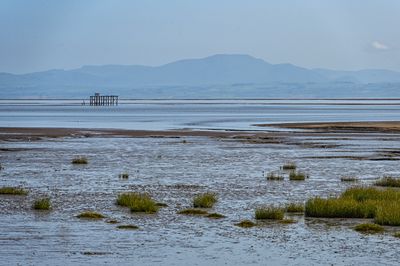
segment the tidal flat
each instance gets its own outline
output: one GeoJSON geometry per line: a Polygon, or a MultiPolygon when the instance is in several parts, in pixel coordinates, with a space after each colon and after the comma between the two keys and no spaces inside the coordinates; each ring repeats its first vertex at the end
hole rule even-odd
{"type": "Polygon", "coordinates": [[[400,176],[400,170],[398,166],[399,154],[393,151],[400,149],[400,134],[378,132],[354,133],[311,132],[273,133],[262,137],[242,132],[205,135],[197,134],[148,134],[140,137],[121,134],[74,134],[62,136],[46,136],[27,138],[29,131],[22,136],[17,134],[1,140],[0,162],[3,168],[0,172],[0,187],[19,187],[30,192],[26,195],[0,195],[0,264],[67,265],[99,264],[130,265],[185,265],[189,262],[194,265],[280,265],[284,264],[323,265],[396,265],[400,259],[400,239],[393,237],[400,228],[395,226],[384,226],[385,231],[375,234],[364,234],[353,230],[358,224],[373,223],[373,219],[334,219],[305,217],[303,213],[285,213],[285,219],[293,219],[295,223],[285,224],[274,221],[255,220],[254,213],[258,207],[269,205],[283,208],[293,202],[300,204],[313,197],[331,197],[339,195],[351,186],[371,186],[383,176],[400,176]],[[145,193],[153,199],[167,205],[154,213],[136,212],[116,204],[117,196],[125,192],[145,193]],[[206,192],[216,193],[218,200],[211,208],[201,208],[208,213],[224,214],[224,219],[211,219],[203,215],[179,215],[180,210],[193,208],[193,197],[206,192]],[[290,182],[288,174],[283,172],[284,179],[278,182],[267,180],[267,173],[278,171],[287,160],[296,163],[296,168],[310,176],[303,182],[290,182]],[[31,208],[36,198],[51,197],[51,212],[38,212],[31,208]],[[106,219],[78,219],[76,215],[89,210],[101,213],[106,219]],[[108,220],[118,221],[122,225],[136,225],[137,230],[120,230],[108,220]],[[86,156],[89,164],[75,165],[70,161],[77,156],[86,156]],[[234,225],[248,219],[256,224],[252,227],[244,228],[234,225]],[[341,182],[341,176],[357,176],[358,182],[341,182]],[[130,174],[128,179],[119,178],[121,172],[130,174]]]}

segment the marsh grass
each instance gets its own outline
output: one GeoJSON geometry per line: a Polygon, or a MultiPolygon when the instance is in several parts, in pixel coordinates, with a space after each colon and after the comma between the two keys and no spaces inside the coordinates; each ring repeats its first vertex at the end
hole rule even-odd
{"type": "Polygon", "coordinates": [[[388,201],[384,202],[381,202],[377,207],[374,222],[381,225],[400,226],[400,202],[392,201],[388,201]]]}
{"type": "Polygon", "coordinates": [[[295,170],[297,167],[296,163],[292,162],[287,162],[283,164],[281,168],[281,169],[286,171],[289,170],[295,170]]]}
{"type": "Polygon", "coordinates": [[[236,226],[244,228],[250,228],[256,226],[256,223],[255,223],[250,220],[244,220],[240,222],[235,224],[236,226]]]}
{"type": "Polygon", "coordinates": [[[99,213],[92,211],[86,211],[84,212],[83,212],[76,216],[79,218],[90,219],[100,219],[105,218],[105,216],[99,213]]]}
{"type": "Polygon", "coordinates": [[[294,181],[304,181],[306,178],[307,177],[305,173],[298,171],[292,170],[294,171],[290,171],[289,176],[289,180],[294,181]]]}
{"type": "Polygon", "coordinates": [[[208,213],[207,211],[200,209],[186,209],[179,211],[178,214],[191,215],[207,215],[208,213]]]}
{"type": "Polygon", "coordinates": [[[356,177],[346,176],[342,177],[340,179],[341,182],[356,182],[360,180],[356,177]]]}
{"type": "Polygon", "coordinates": [[[341,195],[340,197],[343,198],[348,198],[353,199],[357,201],[362,202],[370,200],[381,201],[400,201],[400,190],[392,189],[391,188],[387,189],[380,189],[373,187],[369,187],[357,186],[359,187],[354,187],[346,189],[341,195]]]}
{"type": "Polygon", "coordinates": [[[294,213],[303,213],[305,208],[303,203],[290,203],[288,205],[287,203],[285,210],[287,211],[285,212],[294,213]]]}
{"type": "Polygon", "coordinates": [[[355,230],[359,232],[366,233],[371,233],[369,234],[375,233],[379,233],[384,231],[384,228],[381,226],[377,224],[369,223],[362,223],[364,224],[360,224],[354,227],[354,231],[355,230]]]}
{"type": "Polygon", "coordinates": [[[126,172],[119,174],[119,178],[122,179],[128,179],[129,178],[129,174],[126,172]]]}
{"type": "Polygon", "coordinates": [[[118,229],[127,230],[134,230],[139,229],[139,227],[135,225],[118,225],[117,227],[118,229]]]}
{"type": "Polygon", "coordinates": [[[211,213],[206,216],[206,217],[216,219],[220,219],[225,218],[227,217],[223,215],[218,213],[211,213]]]}
{"type": "Polygon", "coordinates": [[[255,219],[260,220],[266,219],[281,220],[284,218],[284,209],[282,208],[271,206],[262,206],[264,207],[260,207],[256,208],[255,213],[255,219]]]}
{"type": "Polygon", "coordinates": [[[72,164],[88,164],[88,159],[86,157],[82,156],[78,156],[72,159],[72,164]]]}
{"type": "Polygon", "coordinates": [[[375,223],[383,225],[387,225],[400,226],[400,190],[393,189],[389,188],[385,189],[380,189],[373,187],[354,187],[346,190],[338,197],[325,199],[317,197],[310,199],[306,202],[305,215],[311,217],[340,218],[374,218],[375,223]]]}
{"type": "Polygon", "coordinates": [[[47,198],[43,198],[35,200],[32,206],[33,209],[38,210],[49,210],[51,209],[51,205],[50,198],[46,197],[47,198]]]}
{"type": "Polygon", "coordinates": [[[193,207],[196,208],[212,208],[213,206],[217,201],[217,197],[215,193],[208,192],[206,193],[200,194],[194,197],[193,200],[193,207]]]}
{"type": "Polygon", "coordinates": [[[284,176],[274,172],[269,172],[266,178],[266,179],[270,181],[280,181],[284,180],[284,176]]]}
{"type": "Polygon", "coordinates": [[[376,186],[389,187],[400,187],[400,178],[388,177],[384,177],[374,183],[376,186]]]}
{"type": "Polygon", "coordinates": [[[394,237],[399,238],[400,238],[400,232],[395,232],[393,235],[394,237]]]}
{"type": "Polygon", "coordinates": [[[117,205],[118,205],[130,208],[131,212],[138,212],[153,213],[157,212],[159,207],[158,207],[156,203],[149,195],[145,193],[131,192],[125,192],[127,193],[122,193],[118,195],[117,200],[117,205]]]}
{"type": "Polygon", "coordinates": [[[29,193],[25,189],[17,187],[1,187],[0,190],[0,194],[9,195],[26,195],[29,193]]]}
{"type": "Polygon", "coordinates": [[[111,224],[115,224],[119,223],[119,221],[115,219],[110,219],[105,222],[111,224]]]}
{"type": "Polygon", "coordinates": [[[353,199],[341,198],[331,198],[325,199],[317,197],[307,201],[305,207],[305,215],[309,217],[337,218],[371,218],[375,215],[376,207],[375,202],[371,201],[359,202],[353,199]]]}

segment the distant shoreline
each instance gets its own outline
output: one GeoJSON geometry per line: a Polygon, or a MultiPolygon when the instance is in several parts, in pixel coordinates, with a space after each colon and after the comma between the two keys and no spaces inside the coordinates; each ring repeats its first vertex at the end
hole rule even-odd
{"type": "Polygon", "coordinates": [[[106,137],[163,138],[200,137],[206,137],[244,139],[271,138],[286,137],[296,135],[317,135],[325,133],[335,134],[339,134],[343,133],[358,134],[362,135],[366,133],[400,133],[400,121],[371,121],[369,122],[327,122],[305,123],[290,123],[268,124],[258,124],[254,126],[264,127],[294,129],[299,129],[302,131],[277,131],[225,130],[193,130],[187,129],[165,130],[136,130],[114,129],[74,128],[59,128],[13,127],[0,127],[0,141],[7,141],[18,140],[33,141],[45,138],[78,137],[78,138],[93,137],[106,137]]]}
{"type": "Polygon", "coordinates": [[[264,127],[268,127],[272,126],[280,128],[295,129],[303,129],[316,131],[321,132],[358,132],[356,133],[365,132],[372,132],[391,133],[395,133],[400,132],[400,121],[369,121],[367,122],[318,122],[296,123],[290,123],[268,124],[257,124],[256,126],[264,127]]]}

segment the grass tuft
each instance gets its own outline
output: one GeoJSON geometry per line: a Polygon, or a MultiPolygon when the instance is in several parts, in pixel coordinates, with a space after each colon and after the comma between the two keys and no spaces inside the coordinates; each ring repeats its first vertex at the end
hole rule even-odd
{"type": "Polygon", "coordinates": [[[266,178],[266,179],[272,181],[280,181],[284,180],[284,177],[283,176],[279,174],[274,172],[269,172],[266,178]]]}
{"type": "Polygon", "coordinates": [[[158,207],[155,201],[147,194],[143,193],[132,192],[128,192],[126,193],[122,193],[118,195],[117,200],[117,205],[123,206],[125,207],[129,207],[132,212],[137,212],[154,213],[158,211],[158,207]]]}
{"type": "Polygon", "coordinates": [[[259,220],[264,219],[282,220],[284,217],[284,209],[282,208],[270,206],[265,206],[263,207],[258,207],[255,211],[255,219],[259,220]]]}
{"type": "Polygon", "coordinates": [[[362,223],[364,224],[360,224],[354,227],[354,231],[355,230],[359,232],[368,233],[377,233],[385,231],[383,230],[385,229],[381,226],[377,224],[369,223],[362,223]]]}
{"type": "Polygon", "coordinates": [[[296,163],[292,162],[286,162],[281,168],[281,169],[286,171],[287,170],[295,170],[297,167],[296,163]]]}
{"type": "Polygon", "coordinates": [[[32,208],[36,210],[50,210],[51,206],[50,198],[46,197],[46,198],[37,199],[33,204],[32,208]]]}
{"type": "Polygon", "coordinates": [[[304,204],[302,203],[290,203],[286,205],[286,212],[293,213],[303,213],[305,208],[304,209],[304,204]]]}
{"type": "Polygon", "coordinates": [[[0,194],[11,195],[27,195],[28,193],[25,189],[16,187],[1,187],[0,190],[0,194]]]}
{"type": "Polygon", "coordinates": [[[115,224],[119,223],[119,221],[115,219],[110,219],[105,222],[111,224],[115,224]]]}
{"type": "Polygon", "coordinates": [[[388,177],[384,177],[374,183],[376,186],[389,187],[400,187],[400,179],[398,178],[388,177]]]}
{"type": "Polygon", "coordinates": [[[129,174],[126,172],[119,174],[119,178],[122,179],[128,179],[129,178],[129,174]]]}
{"type": "Polygon", "coordinates": [[[208,192],[195,196],[193,199],[193,207],[198,208],[212,208],[215,203],[217,202],[217,198],[215,193],[212,193],[208,192]]]}
{"type": "Polygon", "coordinates": [[[306,178],[306,174],[302,172],[298,171],[297,172],[293,170],[289,174],[289,180],[296,181],[304,181],[306,178]]]}
{"type": "Polygon", "coordinates": [[[72,159],[72,164],[88,164],[88,159],[86,157],[80,156],[78,156],[72,159]]]}
{"type": "Polygon", "coordinates": [[[374,222],[381,225],[400,226],[400,202],[392,201],[388,201],[378,204],[376,211],[374,222]]]}
{"type": "Polygon", "coordinates": [[[211,213],[206,216],[206,217],[216,219],[220,219],[225,218],[227,217],[223,215],[218,213],[211,213]]]}
{"type": "Polygon", "coordinates": [[[381,225],[385,225],[400,226],[400,190],[390,188],[384,189],[380,189],[373,187],[355,187],[345,190],[339,197],[324,199],[318,197],[310,199],[306,202],[305,211],[305,215],[311,217],[340,218],[374,218],[374,223],[381,225]]]}
{"type": "Polygon", "coordinates": [[[200,209],[185,209],[180,211],[179,210],[178,214],[191,215],[204,215],[208,214],[208,212],[204,210],[200,209]]]}
{"type": "Polygon", "coordinates": [[[129,230],[134,230],[139,229],[139,227],[135,225],[121,225],[117,226],[118,229],[129,230]]]}
{"type": "Polygon", "coordinates": [[[317,197],[307,201],[305,207],[305,215],[309,217],[337,218],[371,218],[374,216],[376,209],[374,202],[370,201],[363,202],[359,202],[353,199],[339,198],[331,198],[325,199],[317,197]]]}
{"type": "Polygon", "coordinates": [[[237,226],[244,228],[250,228],[255,226],[257,225],[253,222],[249,220],[244,220],[240,222],[235,224],[237,226]]]}
{"type": "Polygon", "coordinates": [[[341,177],[340,180],[342,182],[355,182],[359,181],[357,177],[345,176],[343,177],[341,177]]]}
{"type": "Polygon", "coordinates": [[[105,216],[99,213],[92,211],[86,211],[84,212],[83,212],[76,216],[79,218],[92,219],[100,219],[105,218],[105,216]]]}

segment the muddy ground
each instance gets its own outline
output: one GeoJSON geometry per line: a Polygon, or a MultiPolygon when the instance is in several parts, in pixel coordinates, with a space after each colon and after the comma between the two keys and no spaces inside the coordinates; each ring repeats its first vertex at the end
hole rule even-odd
{"type": "Polygon", "coordinates": [[[353,226],[366,220],[352,219],[315,219],[297,215],[292,216],[298,223],[285,225],[274,222],[266,222],[247,230],[233,225],[243,219],[253,219],[255,207],[265,204],[283,205],[289,202],[303,202],[314,196],[337,195],[346,188],[356,184],[340,182],[341,176],[357,176],[360,180],[359,184],[369,184],[383,175],[400,175],[398,166],[400,135],[395,133],[343,133],[283,132],[279,133],[223,132],[204,134],[149,132],[138,135],[85,130],[61,130],[56,134],[24,131],[2,129],[0,147],[0,162],[4,169],[0,171],[0,186],[20,186],[29,190],[28,196],[14,196],[0,195],[0,265],[85,265],[89,264],[136,265],[283,265],[369,265],[373,264],[396,265],[400,259],[400,240],[391,235],[400,228],[386,227],[386,233],[375,235],[366,235],[355,232],[353,226]],[[149,192],[157,201],[169,204],[156,214],[135,214],[115,205],[116,196],[123,191],[149,192]],[[176,214],[180,210],[190,206],[193,195],[208,191],[217,192],[219,201],[210,212],[218,212],[228,217],[219,220],[176,214]],[[267,181],[264,174],[278,169],[287,161],[295,161],[300,169],[311,177],[305,181],[267,181]],[[45,195],[50,196],[54,208],[49,212],[31,210],[33,200],[45,195]],[[94,210],[107,215],[106,219],[92,221],[77,219],[76,215],[85,210],[94,210]],[[136,224],[140,229],[131,231],[116,229],[117,224],[107,224],[108,219],[116,219],[122,224],[136,224]],[[89,165],[71,165],[71,159],[77,155],[87,156],[89,165]],[[130,178],[122,181],[117,175],[128,171],[130,178]]]}

